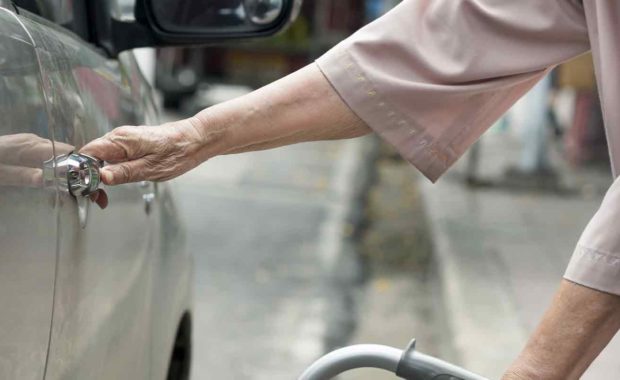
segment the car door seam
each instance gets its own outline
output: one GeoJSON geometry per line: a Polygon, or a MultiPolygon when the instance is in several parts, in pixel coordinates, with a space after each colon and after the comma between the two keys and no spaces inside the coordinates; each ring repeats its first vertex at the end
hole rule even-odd
{"type": "MultiPolygon", "coordinates": [[[[58,273],[60,240],[60,215],[58,206],[60,201],[59,194],[59,190],[56,183],[55,188],[55,199],[54,203],[56,231],[55,246],[54,272],[52,290],[51,308],[47,346],[42,379],[43,380],[47,377],[48,364],[50,356],[55,304],[56,298],[56,288],[58,273]]],[[[35,40],[30,32],[18,15],[5,8],[0,8],[0,10],[6,11],[22,28],[31,42],[37,62],[38,68],[38,74],[41,85],[41,90],[43,94],[43,100],[48,118],[51,114],[51,109],[44,85],[44,77],[42,71],[42,66],[41,61],[35,40]]],[[[55,158],[56,154],[54,142],[54,134],[54,130],[50,127],[50,123],[48,120],[48,132],[50,135],[52,143],[52,153],[55,158]]]]}

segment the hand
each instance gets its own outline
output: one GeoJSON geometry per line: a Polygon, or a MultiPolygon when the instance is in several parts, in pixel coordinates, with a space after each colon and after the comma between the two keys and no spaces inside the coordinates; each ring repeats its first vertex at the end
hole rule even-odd
{"type": "Polygon", "coordinates": [[[102,181],[108,185],[115,185],[146,180],[157,181],[165,181],[176,177],[197,166],[209,157],[205,152],[206,140],[200,132],[200,121],[195,118],[191,118],[158,126],[122,126],[91,142],[82,148],[80,152],[103,160],[108,163],[101,171],[102,181]]]}
{"type": "Polygon", "coordinates": [[[82,148],[81,152],[102,159],[110,164],[102,169],[102,179],[105,184],[111,185],[144,180],[164,181],[179,176],[210,158],[220,154],[230,154],[267,149],[303,142],[357,137],[370,133],[370,129],[344,102],[314,63],[282,79],[243,96],[209,107],[191,118],[154,127],[138,126],[127,126],[118,128],[82,148]]]}
{"type": "MultiPolygon", "coordinates": [[[[56,155],[65,154],[71,152],[75,147],[61,142],[55,141],[52,148],[52,143],[49,139],[43,138],[31,133],[19,133],[21,134],[6,135],[0,136],[0,186],[27,187],[35,188],[43,186],[43,168],[44,162],[52,158],[55,150],[56,155]]],[[[90,200],[103,209],[107,207],[108,203],[108,198],[103,190],[98,190],[89,196],[90,200]]]]}

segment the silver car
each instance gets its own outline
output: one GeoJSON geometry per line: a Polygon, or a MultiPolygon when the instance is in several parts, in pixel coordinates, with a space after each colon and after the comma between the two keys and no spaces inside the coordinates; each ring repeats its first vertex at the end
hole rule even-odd
{"type": "Polygon", "coordinates": [[[106,188],[109,206],[103,210],[87,199],[99,188],[98,169],[102,163],[95,158],[79,155],[79,148],[119,125],[158,124],[158,107],[130,49],[135,47],[201,44],[233,38],[269,35],[282,28],[293,18],[299,2],[280,0],[212,1],[138,0],[0,0],[0,379],[188,379],[191,351],[191,258],[184,248],[184,232],[175,209],[174,194],[168,184],[145,182],[106,188]]]}

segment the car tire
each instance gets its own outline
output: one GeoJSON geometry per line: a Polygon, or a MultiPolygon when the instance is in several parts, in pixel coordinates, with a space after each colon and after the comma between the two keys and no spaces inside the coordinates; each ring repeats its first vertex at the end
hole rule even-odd
{"type": "Polygon", "coordinates": [[[167,378],[167,380],[189,380],[191,364],[192,345],[191,342],[192,329],[190,316],[187,312],[182,318],[179,324],[170,360],[167,378]]]}

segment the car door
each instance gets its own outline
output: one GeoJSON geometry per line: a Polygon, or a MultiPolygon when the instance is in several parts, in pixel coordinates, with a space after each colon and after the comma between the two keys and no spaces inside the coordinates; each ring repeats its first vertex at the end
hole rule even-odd
{"type": "MultiPolygon", "coordinates": [[[[61,192],[59,198],[58,264],[49,355],[46,379],[149,379],[150,363],[150,312],[152,260],[151,251],[153,223],[144,195],[154,195],[153,184],[143,183],[107,188],[111,205],[103,211],[88,202],[77,202],[75,198],[66,192],[61,192]]],[[[141,104],[132,74],[119,61],[106,59],[101,53],[74,35],[57,26],[33,16],[27,16],[22,20],[35,42],[47,101],[49,105],[49,120],[57,143],[73,146],[75,150],[117,126],[127,124],[141,124],[144,120],[144,108],[141,104]]]]}
{"type": "Polygon", "coordinates": [[[13,12],[0,1],[0,379],[43,379],[52,312],[55,264],[56,266],[57,208],[58,202],[56,188],[52,185],[45,188],[42,178],[44,162],[53,157],[52,135],[49,128],[42,83],[40,78],[33,44],[27,33],[13,12]]]}

